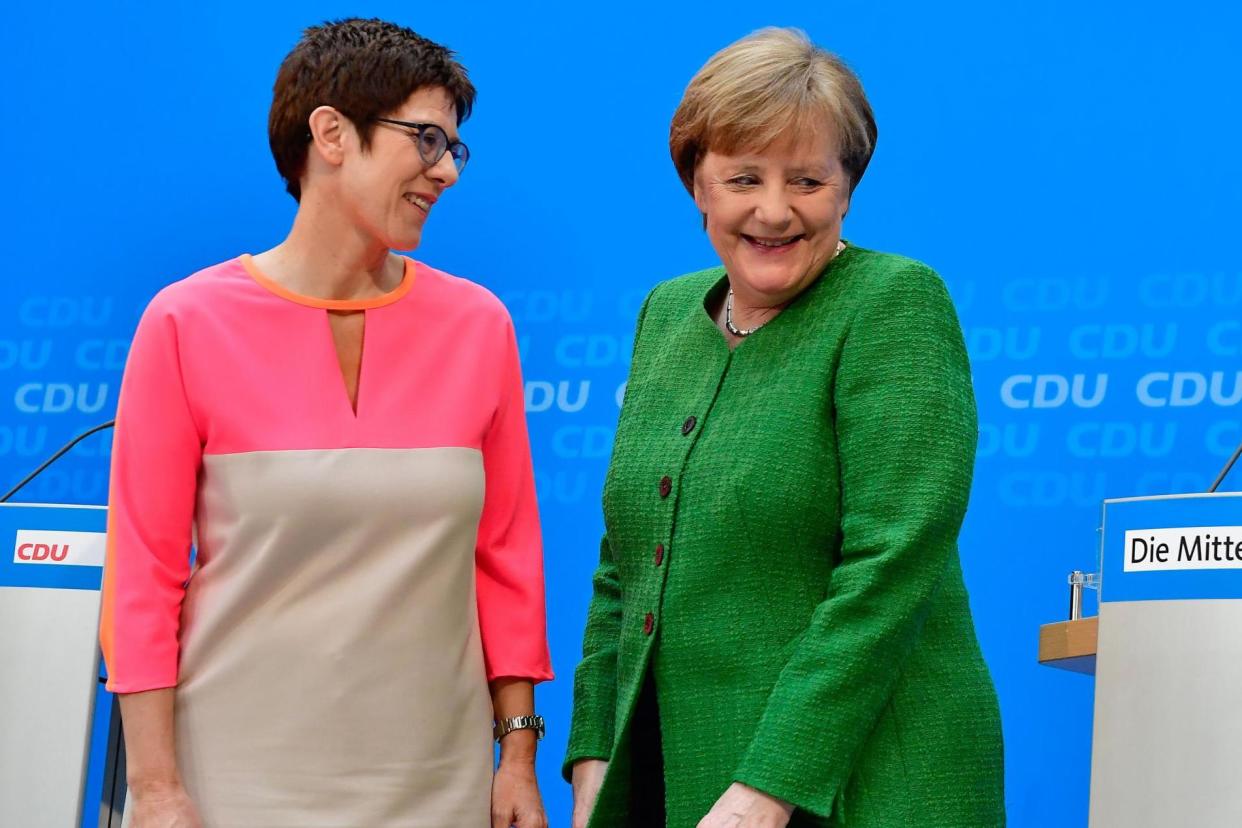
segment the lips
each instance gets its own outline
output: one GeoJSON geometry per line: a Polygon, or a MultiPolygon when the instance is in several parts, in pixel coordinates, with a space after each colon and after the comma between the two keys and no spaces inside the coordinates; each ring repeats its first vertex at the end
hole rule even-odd
{"type": "Polygon", "coordinates": [[[436,198],[416,193],[407,193],[403,195],[403,199],[420,210],[424,213],[429,213],[431,206],[436,201],[436,198]]]}
{"type": "Polygon", "coordinates": [[[782,237],[761,237],[741,234],[741,238],[754,248],[764,252],[778,252],[790,249],[798,242],[805,238],[805,233],[782,237]]]}

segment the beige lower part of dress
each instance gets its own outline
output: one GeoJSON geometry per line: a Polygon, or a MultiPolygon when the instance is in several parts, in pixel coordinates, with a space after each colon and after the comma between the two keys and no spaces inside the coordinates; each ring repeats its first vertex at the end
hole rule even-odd
{"type": "Polygon", "coordinates": [[[183,609],[175,730],[179,769],[206,828],[488,828],[493,761],[491,707],[480,640],[475,592],[474,549],[485,487],[481,453],[464,447],[253,452],[205,457],[197,508],[198,557],[183,609]]]}

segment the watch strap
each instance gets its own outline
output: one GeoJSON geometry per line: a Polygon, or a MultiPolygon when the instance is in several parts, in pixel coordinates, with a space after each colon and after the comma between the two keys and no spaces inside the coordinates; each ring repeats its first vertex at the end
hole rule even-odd
{"type": "Polygon", "coordinates": [[[496,741],[500,740],[505,736],[517,730],[532,729],[536,731],[538,740],[545,736],[545,722],[542,716],[534,715],[529,716],[520,716],[503,719],[495,724],[493,734],[496,741]]]}

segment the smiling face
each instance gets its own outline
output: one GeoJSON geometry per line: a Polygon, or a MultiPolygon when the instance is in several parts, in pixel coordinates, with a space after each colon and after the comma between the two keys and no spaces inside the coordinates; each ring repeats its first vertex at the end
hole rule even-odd
{"type": "MultiPolygon", "coordinates": [[[[343,129],[335,192],[331,194],[348,221],[383,247],[396,250],[412,250],[419,245],[424,224],[437,199],[458,180],[458,173],[450,153],[446,152],[436,164],[429,166],[421,158],[416,142],[417,136],[413,130],[393,124],[376,123],[373,128],[369,147],[364,149],[354,128],[343,129]]],[[[428,87],[416,91],[400,106],[383,117],[410,122],[436,124],[446,131],[450,142],[458,139],[455,105],[451,96],[441,87],[428,87]]]]}
{"type": "Polygon", "coordinates": [[[783,137],[762,150],[724,154],[709,150],[702,157],[694,176],[694,198],[705,219],[708,236],[727,271],[730,283],[740,300],[753,307],[782,307],[812,283],[835,254],[843,219],[849,207],[850,182],[840,162],[832,130],[822,129],[783,137]]]}

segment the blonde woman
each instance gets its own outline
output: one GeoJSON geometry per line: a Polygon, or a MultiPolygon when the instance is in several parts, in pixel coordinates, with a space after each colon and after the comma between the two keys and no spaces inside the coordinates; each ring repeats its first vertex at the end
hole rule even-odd
{"type": "Polygon", "coordinates": [[[878,131],[858,78],[795,30],[766,30],[733,44],[711,58],[692,81],[673,119],[670,144],[675,167],[699,210],[721,266],[659,284],[640,312],[631,371],[604,493],[606,529],[576,684],[574,723],[564,770],[575,785],[575,826],[708,828],[996,826],[1004,824],[1001,732],[996,696],[976,639],[955,543],[970,494],[977,419],[967,356],[953,307],[939,276],[917,261],[862,248],[841,238],[852,195],[870,160],[878,131]]]}

